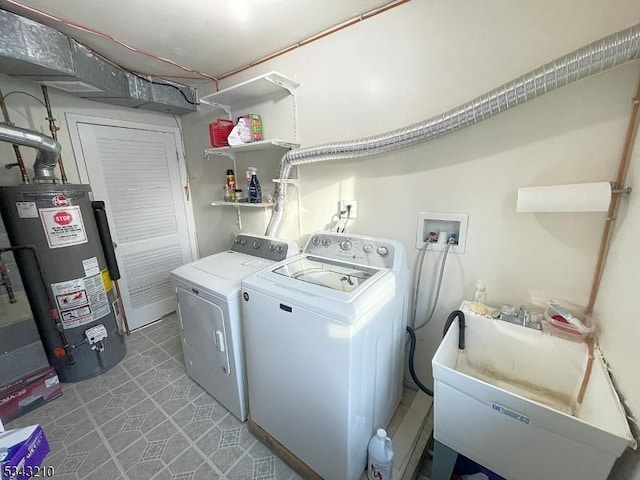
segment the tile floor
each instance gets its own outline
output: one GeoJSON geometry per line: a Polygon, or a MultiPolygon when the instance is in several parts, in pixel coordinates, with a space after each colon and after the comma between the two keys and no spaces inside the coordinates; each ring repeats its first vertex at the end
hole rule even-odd
{"type": "Polygon", "coordinates": [[[128,337],[126,358],[105,374],[76,384],[63,384],[63,396],[6,425],[12,428],[38,423],[43,426],[52,450],[44,463],[55,467],[55,478],[61,480],[78,480],[90,478],[94,480],[291,480],[300,478],[265,446],[250,434],[246,424],[241,423],[185,374],[177,320],[171,316],[128,337]]]}

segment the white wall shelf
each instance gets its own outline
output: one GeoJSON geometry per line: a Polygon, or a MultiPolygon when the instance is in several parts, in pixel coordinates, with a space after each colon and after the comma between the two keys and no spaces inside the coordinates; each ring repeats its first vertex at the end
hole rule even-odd
{"type": "Polygon", "coordinates": [[[262,97],[273,95],[284,90],[292,95],[301,83],[274,71],[265,74],[200,98],[200,102],[223,109],[230,114],[233,105],[241,105],[262,97]]]}
{"type": "Polygon", "coordinates": [[[259,151],[267,151],[282,150],[284,151],[299,147],[298,143],[277,139],[265,140],[240,145],[214,148],[208,148],[204,150],[205,157],[212,155],[216,155],[225,156],[232,159],[236,153],[259,151]]]}
{"type": "MultiPolygon", "coordinates": [[[[290,184],[295,186],[295,187],[299,188],[300,182],[299,178],[289,178],[284,180],[284,183],[290,184]]],[[[274,183],[283,183],[281,179],[277,178],[279,179],[272,179],[273,184],[274,183]]]]}
{"type": "MultiPolygon", "coordinates": [[[[231,120],[232,113],[239,109],[263,103],[263,98],[271,97],[275,100],[289,96],[291,100],[291,118],[293,122],[293,141],[285,140],[278,138],[240,145],[215,148],[208,148],[204,150],[204,158],[208,159],[212,155],[227,157],[233,162],[233,171],[238,174],[236,158],[237,154],[260,152],[264,153],[283,154],[287,151],[299,147],[297,129],[296,89],[300,86],[299,82],[277,72],[273,71],[200,98],[201,103],[209,105],[224,110],[231,120]]],[[[269,211],[275,204],[270,202],[254,203],[226,201],[212,201],[211,206],[229,206],[236,207],[238,219],[238,227],[242,230],[242,220],[240,212],[243,208],[262,208],[265,215],[265,222],[268,222],[269,211]]],[[[276,115],[277,121],[272,122],[272,125],[282,125],[282,111],[280,116],[276,115]]],[[[291,132],[280,132],[285,138],[291,136],[291,132]]],[[[296,181],[289,182],[298,186],[296,181]]],[[[270,155],[271,159],[275,155],[270,155]]]]}
{"type": "Polygon", "coordinates": [[[221,201],[215,201],[210,203],[213,206],[231,206],[238,207],[261,208],[270,208],[276,205],[272,202],[253,203],[243,202],[221,201]]]}

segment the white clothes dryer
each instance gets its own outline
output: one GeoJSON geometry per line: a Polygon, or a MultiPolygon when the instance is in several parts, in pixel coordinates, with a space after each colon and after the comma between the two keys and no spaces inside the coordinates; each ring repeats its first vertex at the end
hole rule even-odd
{"type": "Polygon", "coordinates": [[[365,469],[368,441],[375,430],[388,424],[401,397],[409,277],[404,246],[397,241],[356,235],[319,232],[312,235],[302,254],[247,277],[242,282],[250,419],[322,477],[328,479],[356,480],[365,469]]]}
{"type": "Polygon", "coordinates": [[[229,250],[209,256],[178,268],[171,272],[171,280],[176,293],[178,304],[177,312],[180,323],[183,350],[187,374],[241,421],[247,420],[247,404],[244,353],[240,298],[240,290],[242,278],[270,265],[299,253],[299,248],[294,242],[256,235],[239,234],[235,238],[229,250]]]}

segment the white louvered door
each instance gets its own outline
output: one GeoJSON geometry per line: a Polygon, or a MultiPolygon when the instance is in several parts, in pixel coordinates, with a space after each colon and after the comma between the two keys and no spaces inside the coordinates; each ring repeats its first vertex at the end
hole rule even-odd
{"type": "Polygon", "coordinates": [[[194,256],[187,217],[188,201],[181,176],[175,135],[167,132],[83,123],[77,123],[78,138],[95,200],[105,200],[113,240],[117,243],[116,254],[121,274],[120,287],[130,329],[139,328],[175,310],[175,296],[172,291],[169,276],[171,270],[192,260],[194,256]]]}

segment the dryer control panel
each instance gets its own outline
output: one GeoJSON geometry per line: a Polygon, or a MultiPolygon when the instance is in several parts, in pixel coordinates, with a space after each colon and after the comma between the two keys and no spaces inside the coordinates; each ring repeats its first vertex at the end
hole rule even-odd
{"type": "Polygon", "coordinates": [[[283,260],[291,256],[299,253],[297,245],[291,241],[258,235],[244,234],[238,234],[234,239],[229,250],[254,256],[278,262],[283,260]]]}
{"type": "Polygon", "coordinates": [[[393,241],[357,235],[351,235],[326,232],[316,232],[311,236],[304,250],[306,254],[312,255],[380,268],[393,269],[396,261],[395,246],[393,241]]]}

